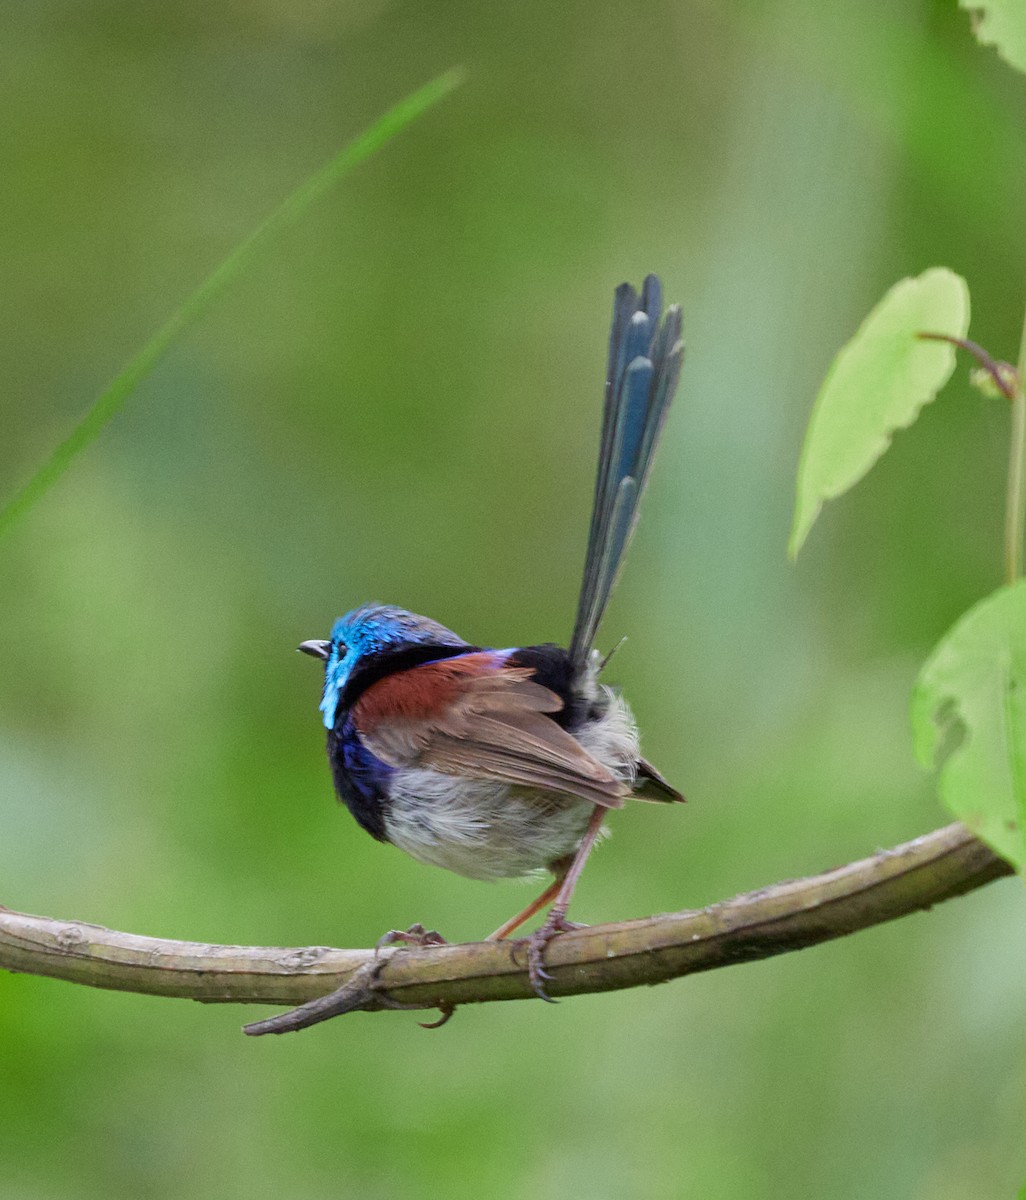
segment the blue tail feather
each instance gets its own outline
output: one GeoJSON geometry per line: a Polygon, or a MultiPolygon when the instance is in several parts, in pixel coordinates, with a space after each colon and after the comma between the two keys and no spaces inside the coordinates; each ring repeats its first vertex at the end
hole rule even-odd
{"type": "Polygon", "coordinates": [[[657,276],[647,276],[640,296],[630,284],[622,284],[615,291],[596,488],[583,580],[569,655],[576,670],[583,670],[637,521],[638,509],[664,422],[678,383],[683,353],[680,308],[671,305],[662,320],[662,290],[657,276]]]}

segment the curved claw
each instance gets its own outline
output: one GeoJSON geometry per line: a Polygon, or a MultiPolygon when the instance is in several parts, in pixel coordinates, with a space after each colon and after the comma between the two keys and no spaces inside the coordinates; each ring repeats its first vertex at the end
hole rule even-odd
{"type": "Polygon", "coordinates": [[[424,1029],[438,1029],[445,1025],[451,1018],[456,1010],[456,1005],[444,1005],[439,1008],[440,1015],[434,1022],[418,1022],[419,1026],[424,1029]]]}
{"type": "Polygon", "coordinates": [[[552,975],[543,968],[543,956],[545,948],[557,931],[548,932],[546,936],[539,937],[545,930],[539,930],[528,939],[528,967],[529,981],[533,990],[538,998],[548,1003],[559,1003],[547,994],[544,985],[544,981],[552,980],[552,975]]]}
{"type": "Polygon", "coordinates": [[[583,928],[581,924],[569,921],[566,917],[557,912],[552,912],[540,928],[527,939],[527,950],[529,981],[534,992],[543,1001],[554,1004],[558,1002],[547,994],[543,983],[554,978],[544,967],[544,952],[551,940],[559,934],[583,928]]]}

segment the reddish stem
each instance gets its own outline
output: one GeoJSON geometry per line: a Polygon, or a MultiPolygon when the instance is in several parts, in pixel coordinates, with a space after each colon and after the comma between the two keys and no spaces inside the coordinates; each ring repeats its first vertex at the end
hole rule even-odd
{"type": "Polygon", "coordinates": [[[1003,396],[1011,402],[1015,397],[1015,385],[1009,380],[1015,378],[1015,369],[1010,364],[997,361],[980,345],[968,339],[955,337],[947,334],[928,332],[919,332],[916,336],[922,340],[934,340],[947,342],[970,353],[988,373],[1003,396]]]}

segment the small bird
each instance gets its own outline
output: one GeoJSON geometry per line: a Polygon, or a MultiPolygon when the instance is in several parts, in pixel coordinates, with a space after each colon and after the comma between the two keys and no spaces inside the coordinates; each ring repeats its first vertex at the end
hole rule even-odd
{"type": "Polygon", "coordinates": [[[545,1000],[543,951],[555,934],[576,927],[566,919],[572,892],[608,811],[622,807],[628,797],[668,802],[684,799],[640,753],[637,729],[625,700],[597,678],[605,662],[592,646],[637,520],[639,502],[677,385],[683,356],[680,307],[662,308],[660,281],[649,274],[640,295],[626,282],[615,290],[598,469],[583,580],[569,650],[551,643],[495,650],[474,645],[433,620],[390,605],[364,604],[335,621],[329,639],[304,641],[298,650],[324,660],[325,678],[320,708],[327,731],[327,752],[337,795],[365,831],[423,861],[478,880],[525,876],[546,868],[555,878],[542,894],[490,937],[503,939],[552,901],[546,920],[527,942],[532,989],[545,1000]]]}

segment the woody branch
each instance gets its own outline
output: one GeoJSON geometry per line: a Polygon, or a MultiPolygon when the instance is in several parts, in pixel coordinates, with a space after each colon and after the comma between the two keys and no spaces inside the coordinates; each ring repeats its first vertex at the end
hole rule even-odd
{"type": "MultiPolygon", "coordinates": [[[[164,940],[109,930],[95,925],[18,913],[0,907],[0,968],[117,990],[222,1003],[301,1005],[348,986],[348,1002],[336,1011],[373,1011],[395,1007],[449,1010],[459,1004],[533,998],[522,943],[471,943],[419,949],[359,949],[238,947],[164,940]]],[[[545,954],[552,996],[567,996],[653,984],[708,970],[797,950],[916,912],[1012,873],[1012,868],[957,823],[817,876],[777,884],[705,907],[582,929],[555,938],[545,954]]],[[[248,1031],[279,1032],[313,1022],[284,1015],[248,1031]]]]}

